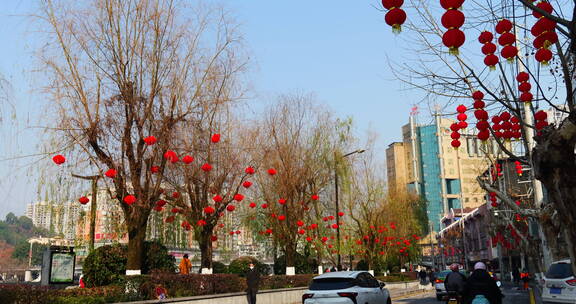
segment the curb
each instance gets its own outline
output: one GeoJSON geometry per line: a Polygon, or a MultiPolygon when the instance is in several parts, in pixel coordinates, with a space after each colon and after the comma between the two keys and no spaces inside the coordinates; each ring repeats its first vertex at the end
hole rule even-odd
{"type": "Polygon", "coordinates": [[[413,289],[415,290],[410,290],[404,291],[401,293],[397,295],[391,296],[392,301],[393,300],[397,300],[406,298],[426,293],[432,292],[432,290],[422,289],[413,289]]]}

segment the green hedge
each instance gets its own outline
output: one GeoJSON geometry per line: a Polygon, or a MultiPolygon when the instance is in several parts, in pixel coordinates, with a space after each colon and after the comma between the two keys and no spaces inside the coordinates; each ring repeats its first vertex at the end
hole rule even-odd
{"type": "MultiPolygon", "coordinates": [[[[183,275],[172,273],[154,271],[149,275],[133,276],[126,278],[122,278],[118,284],[108,286],[79,289],[49,289],[45,287],[24,284],[0,285],[0,304],[26,304],[30,303],[45,304],[93,304],[123,302],[139,300],[155,299],[154,289],[158,283],[167,289],[169,298],[237,292],[244,292],[246,288],[246,279],[238,275],[232,274],[219,274],[207,275],[195,274],[183,275]],[[126,286],[131,282],[135,282],[139,286],[134,293],[125,294],[126,286]]],[[[260,290],[300,287],[307,287],[314,275],[279,276],[262,276],[260,290]]]]}

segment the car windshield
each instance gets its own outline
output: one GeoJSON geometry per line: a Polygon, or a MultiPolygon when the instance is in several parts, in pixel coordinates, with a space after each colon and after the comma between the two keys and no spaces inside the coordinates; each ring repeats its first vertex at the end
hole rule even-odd
{"type": "Polygon", "coordinates": [[[333,290],[344,289],[349,288],[355,286],[356,279],[350,278],[321,278],[319,279],[314,279],[311,284],[309,288],[311,290],[333,290]]]}
{"type": "Polygon", "coordinates": [[[562,279],[567,278],[573,276],[573,272],[571,266],[571,264],[567,263],[555,263],[557,264],[552,264],[549,269],[545,276],[547,277],[545,278],[558,279],[562,279]]]}

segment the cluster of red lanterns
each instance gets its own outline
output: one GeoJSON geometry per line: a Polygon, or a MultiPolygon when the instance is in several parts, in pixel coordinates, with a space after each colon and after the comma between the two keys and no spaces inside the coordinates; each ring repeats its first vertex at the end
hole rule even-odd
{"type": "MultiPolygon", "coordinates": [[[[533,16],[539,20],[531,27],[531,32],[534,37],[533,45],[537,50],[534,58],[543,65],[547,65],[552,58],[553,54],[549,47],[558,41],[558,34],[555,32],[556,22],[545,17],[537,11],[533,11],[533,16]]],[[[551,14],[553,11],[552,5],[547,1],[542,1],[535,5],[547,13],[551,14]]]]}
{"type": "Polygon", "coordinates": [[[523,170],[522,165],[520,161],[515,161],[515,166],[516,174],[517,172],[518,176],[522,176],[523,172],[523,170]]]}
{"type": "Polygon", "coordinates": [[[490,192],[489,195],[491,203],[491,206],[494,207],[498,207],[497,199],[496,194],[495,192],[490,192]]]}
{"type": "Polygon", "coordinates": [[[467,109],[464,105],[459,105],[456,109],[458,113],[457,118],[459,122],[457,123],[453,123],[450,127],[451,132],[452,130],[451,137],[452,139],[451,146],[456,149],[460,147],[461,143],[459,139],[460,139],[460,135],[459,130],[467,128],[468,124],[466,121],[467,117],[468,116],[464,113],[468,110],[467,109]]]}
{"type": "Polygon", "coordinates": [[[535,121],[536,119],[535,126],[536,130],[540,131],[542,129],[547,126],[548,126],[547,117],[548,116],[546,112],[542,110],[539,111],[534,114],[535,121]]]}
{"type": "Polygon", "coordinates": [[[531,89],[531,85],[529,81],[529,74],[525,72],[519,72],[516,78],[518,82],[518,89],[520,93],[520,100],[527,103],[531,102],[533,99],[533,95],[530,91],[531,89]]]}
{"type": "Polygon", "coordinates": [[[521,129],[519,122],[521,121],[515,116],[514,117],[509,113],[505,111],[499,115],[493,116],[492,120],[493,124],[492,128],[494,132],[495,137],[506,139],[504,140],[519,139],[521,136],[520,128],[521,129]]]}
{"type": "Polygon", "coordinates": [[[444,45],[449,48],[449,53],[455,55],[459,53],[458,49],[464,44],[465,40],[465,36],[464,32],[459,29],[464,24],[465,18],[464,14],[459,9],[465,1],[463,0],[441,0],[440,3],[442,7],[446,10],[441,19],[441,23],[447,30],[443,35],[442,40],[444,45]]]}
{"type": "Polygon", "coordinates": [[[501,50],[501,56],[511,62],[518,54],[518,50],[516,46],[515,47],[516,37],[512,31],[513,29],[513,25],[511,21],[507,19],[502,19],[497,23],[496,28],[496,32],[501,35],[498,39],[498,43],[503,47],[501,50]]]}
{"type": "Polygon", "coordinates": [[[401,32],[401,25],[405,22],[407,17],[405,11],[401,7],[403,4],[404,0],[382,0],[382,4],[384,8],[388,10],[385,16],[385,21],[388,25],[392,27],[392,31],[395,33],[401,32]]]}
{"type": "Polygon", "coordinates": [[[499,63],[499,57],[495,55],[496,49],[497,51],[497,47],[492,41],[494,37],[492,33],[488,31],[485,31],[480,34],[478,39],[481,44],[483,44],[482,48],[482,52],[485,56],[484,60],[484,64],[489,67],[490,70],[495,70],[495,66],[499,63]]]}
{"type": "Polygon", "coordinates": [[[481,140],[481,141],[485,141],[489,139],[490,135],[488,119],[488,113],[484,110],[485,106],[485,102],[483,101],[484,95],[482,91],[476,91],[471,95],[474,100],[473,106],[475,109],[474,114],[477,120],[476,127],[478,130],[477,138],[481,140]]]}

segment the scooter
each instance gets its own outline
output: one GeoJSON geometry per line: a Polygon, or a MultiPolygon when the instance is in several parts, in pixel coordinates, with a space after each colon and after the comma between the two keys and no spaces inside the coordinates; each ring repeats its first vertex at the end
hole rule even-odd
{"type": "Polygon", "coordinates": [[[445,303],[450,304],[460,304],[461,302],[461,297],[457,292],[453,291],[448,291],[447,302],[445,303]]]}

